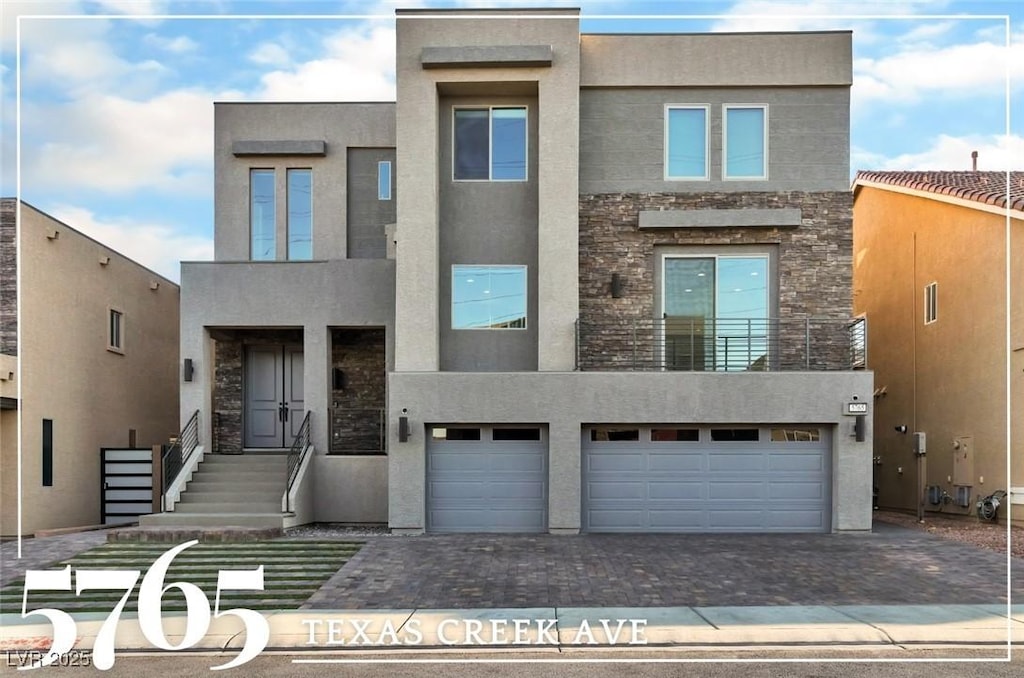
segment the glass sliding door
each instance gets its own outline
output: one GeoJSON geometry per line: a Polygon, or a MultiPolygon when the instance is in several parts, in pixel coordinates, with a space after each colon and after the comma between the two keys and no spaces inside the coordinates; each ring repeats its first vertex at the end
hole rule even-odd
{"type": "Polygon", "coordinates": [[[671,370],[702,370],[733,371],[767,369],[769,341],[768,257],[764,255],[738,256],[670,256],[663,257],[662,332],[661,343],[664,368],[671,370]]]}

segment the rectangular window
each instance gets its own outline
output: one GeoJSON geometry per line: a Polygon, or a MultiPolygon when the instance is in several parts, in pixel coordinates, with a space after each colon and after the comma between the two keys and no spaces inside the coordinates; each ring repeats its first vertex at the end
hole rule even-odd
{"type": "Polygon", "coordinates": [[[481,428],[442,427],[432,427],[432,440],[465,441],[477,441],[481,440],[481,428]]]}
{"type": "Polygon", "coordinates": [[[525,329],[527,325],[527,267],[515,265],[482,266],[454,265],[452,269],[452,329],[525,329]]]}
{"type": "Polygon", "coordinates": [[[629,428],[601,426],[591,428],[590,433],[590,438],[592,442],[608,442],[631,441],[639,441],[639,428],[629,428]]]}
{"type": "Polygon", "coordinates": [[[666,106],[665,129],[665,178],[671,180],[685,179],[698,180],[708,180],[708,106],[673,106],[666,106]]]}
{"type": "Polygon", "coordinates": [[[724,106],[723,179],[767,179],[767,105],[730,106],[724,106]]]}
{"type": "Polygon", "coordinates": [[[539,428],[494,428],[492,434],[492,441],[541,441],[541,432],[539,428]]]}
{"type": "Polygon", "coordinates": [[[820,428],[771,428],[771,438],[772,442],[820,442],[820,428]]]}
{"type": "Polygon", "coordinates": [[[525,181],[527,177],[527,107],[489,107],[485,108],[456,108],[453,114],[453,179],[459,181],[525,181]]]}
{"type": "Polygon", "coordinates": [[[251,248],[250,257],[253,261],[272,260],[276,259],[276,229],[275,172],[271,169],[255,169],[250,171],[250,192],[251,196],[250,213],[251,248]]]}
{"type": "Polygon", "coordinates": [[[665,255],[662,264],[662,303],[665,365],[667,369],[733,371],[768,369],[768,355],[772,325],[769,300],[769,264],[767,255],[731,256],[685,256],[665,255]]]}
{"type": "Polygon", "coordinates": [[[924,321],[926,325],[937,321],[937,282],[932,282],[924,288],[924,321]]]}
{"type": "Polygon", "coordinates": [[[124,333],[124,315],[121,311],[114,309],[109,309],[108,336],[108,350],[121,353],[124,349],[123,335],[124,333]]]}
{"type": "Polygon", "coordinates": [[[755,428],[711,428],[711,440],[718,442],[755,442],[759,440],[759,429],[755,428]]]}
{"type": "Polygon", "coordinates": [[[380,161],[378,164],[378,200],[383,201],[391,201],[392,173],[391,174],[392,167],[390,161],[380,161]]]}
{"type": "Polygon", "coordinates": [[[312,193],[311,177],[312,171],[308,169],[287,169],[287,211],[288,260],[312,260],[312,193]]]}
{"type": "Polygon", "coordinates": [[[653,428],[651,431],[651,442],[699,442],[699,429],[691,428],[653,428]]]}
{"type": "Polygon", "coordinates": [[[53,485],[53,423],[51,419],[42,419],[42,456],[41,460],[42,478],[42,485],[48,487],[53,485]]]}

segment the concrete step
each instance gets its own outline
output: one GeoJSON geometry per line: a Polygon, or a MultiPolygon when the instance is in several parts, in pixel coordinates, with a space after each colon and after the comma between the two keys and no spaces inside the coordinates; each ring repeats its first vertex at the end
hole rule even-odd
{"type": "Polygon", "coordinates": [[[267,513],[280,512],[280,496],[277,501],[241,502],[202,502],[180,503],[175,505],[175,512],[186,513],[267,513]]]}
{"type": "Polygon", "coordinates": [[[287,483],[282,479],[256,481],[225,477],[216,477],[204,476],[197,479],[195,475],[187,485],[186,490],[209,491],[217,492],[222,491],[240,491],[249,489],[260,492],[267,491],[283,491],[287,483]]]}
{"type": "Polygon", "coordinates": [[[258,502],[279,501],[283,493],[283,486],[279,488],[268,488],[249,490],[238,488],[219,490],[195,489],[190,487],[183,493],[180,499],[180,503],[224,502],[237,503],[258,502]]]}
{"type": "Polygon", "coordinates": [[[204,462],[218,463],[243,464],[258,462],[261,463],[286,463],[287,457],[287,453],[275,453],[271,454],[243,454],[239,455],[219,454],[206,454],[203,459],[204,462]]]}
{"type": "Polygon", "coordinates": [[[205,469],[244,470],[277,470],[284,474],[287,464],[285,461],[264,461],[259,458],[255,460],[246,460],[242,462],[225,461],[221,460],[211,459],[207,457],[198,465],[197,469],[205,469]]]}
{"type": "Polygon", "coordinates": [[[251,470],[247,468],[237,468],[229,466],[216,466],[212,468],[203,468],[201,464],[193,474],[192,480],[201,479],[216,479],[220,478],[243,479],[257,481],[261,480],[286,482],[286,476],[283,469],[251,470]]]}
{"type": "Polygon", "coordinates": [[[145,527],[180,526],[209,527],[227,527],[231,526],[250,527],[283,527],[284,515],[278,511],[277,513],[221,513],[203,514],[175,512],[145,515],[140,517],[140,526],[145,527]]]}

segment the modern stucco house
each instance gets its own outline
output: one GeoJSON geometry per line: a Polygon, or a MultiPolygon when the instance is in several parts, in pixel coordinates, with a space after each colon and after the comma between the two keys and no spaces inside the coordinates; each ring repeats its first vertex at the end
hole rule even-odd
{"type": "MultiPolygon", "coordinates": [[[[281,509],[263,514],[268,524],[315,521],[384,522],[401,532],[492,531],[830,531],[871,529],[871,374],[863,369],[863,326],[851,325],[852,235],[848,163],[851,33],[580,35],[578,10],[528,11],[397,11],[396,103],[222,103],[216,105],[216,261],[182,264],[181,356],[191,370],[181,389],[181,422],[198,421],[196,459],[238,453],[265,467],[265,452],[310,445],[281,509]]],[[[163,515],[170,522],[261,522],[238,513],[245,489],[235,486],[231,515],[163,515]]]]}
{"type": "Polygon", "coordinates": [[[0,201],[0,472],[0,534],[18,535],[19,431],[20,426],[21,535],[46,529],[99,524],[101,519],[101,447],[126,447],[133,430],[136,445],[144,448],[165,442],[179,429],[176,415],[179,290],[176,284],[26,203],[7,198],[0,201]]]}
{"type": "Polygon", "coordinates": [[[875,422],[876,481],[881,506],[916,510],[921,499],[927,511],[975,515],[978,501],[1000,490],[1014,496],[1002,499],[998,518],[1012,517],[1024,519],[1024,293],[1024,172],[1012,172],[1008,182],[1007,172],[975,171],[861,171],[855,179],[855,312],[867,316],[874,346],[867,363],[876,375],[875,422]],[[924,432],[927,444],[924,474],[919,478],[911,433],[924,432]],[[1013,475],[1007,478],[1007,454],[1013,475]]]}

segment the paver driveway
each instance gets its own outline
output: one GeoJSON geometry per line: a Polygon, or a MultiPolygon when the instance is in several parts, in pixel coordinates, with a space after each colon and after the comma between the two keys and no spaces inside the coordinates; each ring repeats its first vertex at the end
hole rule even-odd
{"type": "MultiPolygon", "coordinates": [[[[586,535],[576,536],[522,535],[467,535],[369,538],[365,547],[309,599],[304,607],[327,609],[389,608],[465,608],[579,606],[583,607],[904,604],[967,604],[1006,602],[1007,556],[903,528],[877,524],[873,534],[805,535],[586,535]]],[[[1014,559],[1014,601],[1024,600],[1024,560],[1014,559]]]]}

